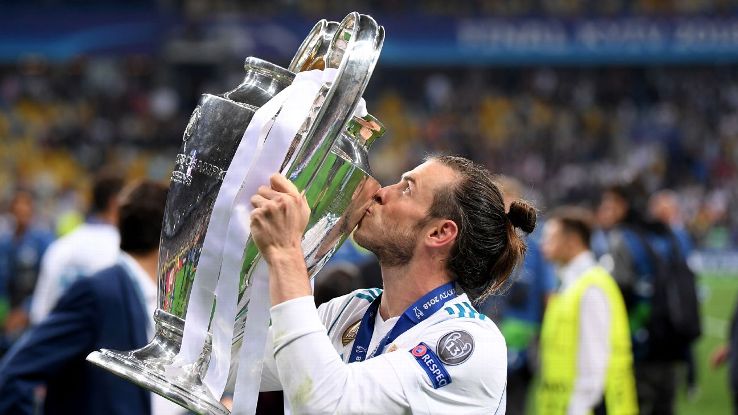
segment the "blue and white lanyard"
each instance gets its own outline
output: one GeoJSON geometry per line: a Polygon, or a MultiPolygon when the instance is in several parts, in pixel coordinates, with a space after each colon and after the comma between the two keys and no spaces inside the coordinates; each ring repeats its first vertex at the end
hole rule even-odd
{"type": "Polygon", "coordinates": [[[381,294],[370,304],[361,321],[348,363],[359,362],[369,359],[383,352],[386,346],[402,334],[429,317],[444,306],[447,302],[456,297],[454,283],[450,282],[434,289],[422,297],[405,310],[390,332],[381,340],[375,350],[367,356],[368,348],[373,334],[376,317],[381,300],[381,294]]]}

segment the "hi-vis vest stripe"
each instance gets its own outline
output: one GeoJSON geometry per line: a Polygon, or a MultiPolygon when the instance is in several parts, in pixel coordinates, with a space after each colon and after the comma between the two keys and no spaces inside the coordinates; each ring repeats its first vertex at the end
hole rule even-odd
{"type": "Polygon", "coordinates": [[[610,311],[610,353],[605,382],[605,402],[608,415],[633,415],[638,413],[637,398],[633,373],[633,362],[627,314],[621,293],[611,276],[602,267],[596,266],[587,271],[583,277],[565,291],[551,298],[546,309],[541,334],[541,381],[537,395],[537,405],[538,413],[548,415],[566,414],[573,389],[576,374],[580,305],[583,294],[589,287],[596,286],[605,293],[610,311]]]}

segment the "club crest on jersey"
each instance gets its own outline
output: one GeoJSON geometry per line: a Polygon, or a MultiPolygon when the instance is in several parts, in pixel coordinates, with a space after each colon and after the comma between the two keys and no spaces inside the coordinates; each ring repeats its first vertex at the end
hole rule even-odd
{"type": "Polygon", "coordinates": [[[349,326],[344,332],[342,336],[342,345],[345,346],[352,342],[356,338],[361,321],[359,320],[349,326]]]}
{"type": "Polygon", "coordinates": [[[474,341],[472,336],[468,332],[461,330],[453,331],[443,336],[439,341],[436,347],[440,360],[447,365],[457,365],[466,361],[471,355],[474,349],[474,341]]]}

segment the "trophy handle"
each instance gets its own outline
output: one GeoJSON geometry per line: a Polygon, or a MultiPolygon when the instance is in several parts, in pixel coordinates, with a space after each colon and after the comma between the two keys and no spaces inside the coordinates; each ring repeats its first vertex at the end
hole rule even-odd
{"type": "Polygon", "coordinates": [[[288,67],[288,70],[294,73],[315,69],[325,69],[325,57],[329,51],[333,37],[339,26],[339,22],[329,21],[322,19],[314,26],[308,35],[303,41],[288,67]]]}
{"type": "Polygon", "coordinates": [[[334,67],[336,59],[340,58],[337,75],[325,97],[324,103],[321,107],[307,133],[301,138],[297,153],[290,162],[286,175],[300,189],[304,189],[312,179],[316,169],[322,162],[340,133],[345,129],[352,119],[352,114],[360,100],[372,74],[380,53],[384,39],[384,29],[378,25],[372,17],[354,12],[346,16],[335,33],[326,60],[327,67],[334,67]]]}

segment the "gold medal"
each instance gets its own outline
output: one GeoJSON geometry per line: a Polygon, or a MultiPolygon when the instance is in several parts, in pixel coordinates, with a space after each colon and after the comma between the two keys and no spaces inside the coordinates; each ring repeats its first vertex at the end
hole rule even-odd
{"type": "Polygon", "coordinates": [[[345,346],[352,342],[356,338],[361,321],[359,320],[349,326],[344,332],[342,336],[342,345],[345,346]]]}

